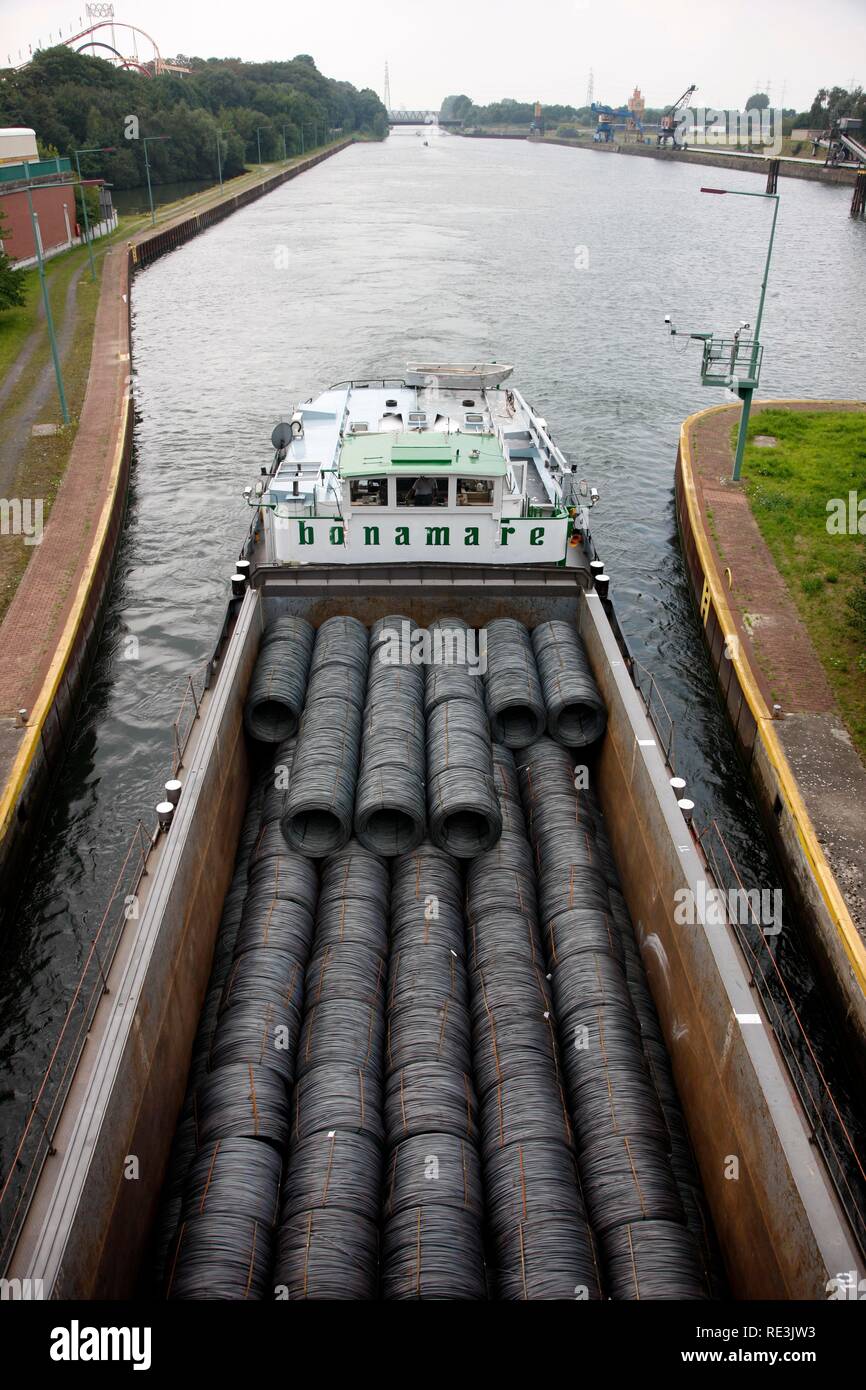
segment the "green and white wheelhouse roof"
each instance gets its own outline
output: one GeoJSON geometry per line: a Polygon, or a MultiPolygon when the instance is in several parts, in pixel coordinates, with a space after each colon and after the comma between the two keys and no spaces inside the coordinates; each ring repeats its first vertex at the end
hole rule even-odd
{"type": "Polygon", "coordinates": [[[391,431],[374,434],[363,433],[344,438],[338,461],[338,470],[341,478],[356,479],[392,475],[405,476],[429,473],[438,476],[455,472],[465,476],[492,478],[505,476],[508,466],[501,446],[495,435],[468,433],[458,430],[452,433],[428,431],[391,431]]]}
{"type": "Polygon", "coordinates": [[[508,366],[485,364],[410,364],[403,380],[355,380],[338,384],[297,407],[291,415],[292,435],[267,486],[271,505],[312,503],[313,507],[339,506],[344,482],[380,477],[478,477],[501,482],[502,497],[524,495],[536,504],[562,505],[563,484],[570,479],[571,467],[551,438],[545,420],[527,403],[518,390],[504,384],[512,369],[508,366]]]}

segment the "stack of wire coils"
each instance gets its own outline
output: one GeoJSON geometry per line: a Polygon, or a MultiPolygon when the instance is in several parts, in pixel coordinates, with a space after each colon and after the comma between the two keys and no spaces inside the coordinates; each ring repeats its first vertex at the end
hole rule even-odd
{"type": "Polygon", "coordinates": [[[352,833],[368,662],[368,638],[365,626],[352,617],[333,617],[323,622],[317,630],[310,668],[306,702],[299,726],[294,771],[281,828],[288,845],[307,856],[320,859],[345,847],[352,833]]]}
{"type": "Polygon", "coordinates": [[[561,619],[538,624],[532,631],[532,641],[547,712],[547,730],[553,739],[570,748],[582,748],[595,742],[603,735],[606,725],[606,708],[594,678],[582,640],[572,624],[561,619]]]}
{"type": "Polygon", "coordinates": [[[428,814],[431,839],[439,848],[461,859],[470,859],[492,847],[501,835],[502,821],[494,784],[490,733],[484,705],[480,667],[473,672],[468,653],[473,634],[460,619],[443,619],[429,626],[434,656],[425,673],[425,707],[427,719],[428,814]]]}
{"type": "Polygon", "coordinates": [[[496,1296],[505,1300],[601,1298],[597,1261],[580,1191],[539,928],[532,852],[524,831],[518,780],[511,751],[494,743],[497,788],[506,829],[495,848],[472,861],[467,874],[467,909],[474,1062],[480,1105],[489,1255],[496,1296]]]}
{"type": "Polygon", "coordinates": [[[354,841],[324,863],[312,955],[306,971],[303,1021],[292,1110],[291,1146],[282,1196],[274,1286],[276,1299],[374,1299],[377,1293],[382,1166],[382,1078],[389,886],[388,865],[354,841]]]}
{"type": "Polygon", "coordinates": [[[280,743],[296,733],[304,703],[315,633],[311,625],[301,618],[286,615],[268,626],[263,636],[245,707],[245,726],[252,737],[262,743],[280,743]]]}
{"type": "Polygon", "coordinates": [[[520,748],[536,741],[546,731],[547,713],[529,633],[522,623],[507,617],[489,622],[483,630],[485,641],[485,691],[492,736],[495,741],[510,748],[520,748]]]}
{"type": "Polygon", "coordinates": [[[247,887],[209,1049],[207,1073],[199,1080],[192,1097],[197,1153],[187,1177],[176,1237],[166,1264],[166,1296],[175,1300],[209,1297],[264,1298],[270,1288],[273,1228],[281,1171],[281,1156],[289,1137],[289,1096],[300,1029],[304,970],[311,942],[318,881],[315,865],[287,848],[278,826],[282,792],[291,778],[294,748],[290,743],[278,746],[261,799],[260,828],[247,863],[247,887]],[[245,1145],[223,1157],[223,1144],[245,1140],[245,1145]],[[203,1153],[213,1164],[213,1183],[205,1189],[207,1169],[203,1153]],[[248,1144],[267,1151],[253,1163],[248,1144]],[[241,1176],[245,1161],[249,1177],[246,1187],[241,1176]]]}
{"type": "Polygon", "coordinates": [[[426,788],[424,682],[423,668],[412,662],[411,634],[415,626],[406,616],[394,615],[379,619],[371,628],[369,647],[370,661],[362,733],[362,754],[355,801],[355,832],[359,841],[371,851],[388,857],[410,851],[423,841],[426,831],[426,788]]]}
{"type": "Polygon", "coordinates": [[[454,860],[426,842],[411,853],[392,860],[391,947],[387,995],[386,1086],[385,1121],[388,1150],[382,1252],[382,1294],[385,1299],[485,1300],[487,1292],[482,1240],[481,1184],[476,1100],[471,1075],[471,1055],[461,874],[454,860]]]}
{"type": "Polygon", "coordinates": [[[646,1061],[639,1024],[626,978],[622,937],[611,911],[607,880],[615,871],[608,850],[599,850],[592,804],[577,797],[571,756],[547,738],[516,754],[523,802],[535,852],[541,925],[552,978],[552,996],[562,1050],[565,1084],[575,1129],[581,1183],[590,1223],[599,1242],[606,1293],[615,1299],[702,1299],[708,1296],[698,1244],[689,1229],[671,1163],[670,1135],[646,1061]]]}

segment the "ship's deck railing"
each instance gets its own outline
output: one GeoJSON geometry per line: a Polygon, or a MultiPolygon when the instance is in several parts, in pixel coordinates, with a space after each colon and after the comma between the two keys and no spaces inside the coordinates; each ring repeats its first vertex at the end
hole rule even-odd
{"type": "MultiPolygon", "coordinates": [[[[56,1042],[40,1082],[7,1174],[0,1175],[0,1273],[7,1268],[45,1161],[54,1154],[53,1138],[100,1000],[108,991],[107,980],[128,923],[138,921],[140,884],[146,873],[146,859],[158,836],[158,827],[149,833],[140,819],[136,824],[99,926],[91,941],[56,1042]]],[[[178,713],[172,725],[172,778],[182,769],[184,758],[199,712],[202,695],[209,687],[230,626],[232,611],[230,604],[214,653],[206,665],[189,675],[178,713]]]]}
{"type": "Polygon", "coordinates": [[[732,927],[749,970],[751,984],[759,994],[810,1127],[812,1140],[820,1151],[840,1201],[862,1250],[866,1251],[866,1205],[864,1201],[866,1166],[846,1125],[778,963],[772,943],[777,940],[779,923],[762,921],[760,891],[747,889],[717,822],[713,820],[695,835],[718,886],[726,896],[726,918],[732,927]],[[738,909],[731,910],[733,893],[738,909]],[[809,1071],[804,1064],[808,1058],[809,1071]]]}
{"type": "Polygon", "coordinates": [[[128,922],[138,921],[138,890],[146,871],[145,862],[155,836],[148,836],[142,822],[138,820],[98,929],[92,938],[60,1031],[8,1170],[0,1187],[0,1271],[4,1271],[13,1251],[45,1160],[56,1152],[52,1141],[101,997],[108,992],[107,978],[128,922]]]}

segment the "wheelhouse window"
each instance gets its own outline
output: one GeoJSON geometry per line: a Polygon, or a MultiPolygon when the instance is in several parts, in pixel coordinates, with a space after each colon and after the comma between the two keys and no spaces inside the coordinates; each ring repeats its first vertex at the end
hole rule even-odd
{"type": "Polygon", "coordinates": [[[419,476],[398,477],[396,481],[397,507],[446,507],[448,499],[448,479],[419,476]]]}
{"type": "Polygon", "coordinates": [[[388,486],[386,478],[350,479],[350,497],[352,508],[386,506],[388,499],[388,486]]]}
{"type": "Polygon", "coordinates": [[[493,479],[477,478],[457,478],[457,504],[463,506],[489,506],[493,504],[494,492],[494,483],[493,479]]]}

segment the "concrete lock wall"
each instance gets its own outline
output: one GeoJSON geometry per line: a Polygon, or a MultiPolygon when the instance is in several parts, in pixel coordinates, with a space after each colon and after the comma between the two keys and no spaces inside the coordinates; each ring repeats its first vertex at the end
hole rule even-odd
{"type": "Polygon", "coordinates": [[[727,656],[727,636],[737,633],[709,547],[694,488],[687,442],[691,418],[684,423],[677,458],[675,481],[676,512],[687,573],[722,700],[732,724],[737,746],[750,774],[764,825],[779,860],[790,907],[802,925],[802,934],[854,1040],[859,1058],[866,1056],[866,1000],[858,967],[863,947],[819,843],[790,766],[773,727],[773,721],[742,651],[727,656]]]}

